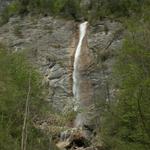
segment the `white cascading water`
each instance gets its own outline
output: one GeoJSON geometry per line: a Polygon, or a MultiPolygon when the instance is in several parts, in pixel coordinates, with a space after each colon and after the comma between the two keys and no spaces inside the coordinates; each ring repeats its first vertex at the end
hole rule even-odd
{"type": "MultiPolygon", "coordinates": [[[[74,68],[73,73],[73,93],[75,100],[74,111],[77,111],[80,105],[80,91],[79,93],[80,88],[79,90],[80,75],[78,67],[79,63],[80,56],[82,44],[83,42],[83,40],[86,34],[87,26],[88,22],[83,22],[85,23],[81,23],[79,29],[80,29],[79,40],[76,51],[75,52],[74,63],[73,70],[74,68]]],[[[82,114],[78,114],[78,115],[75,122],[75,126],[79,126],[81,123],[80,124],[81,118],[82,117],[78,117],[82,114]]]]}
{"type": "MultiPolygon", "coordinates": [[[[79,61],[81,49],[83,40],[86,34],[87,23],[89,22],[85,22],[81,24],[80,23],[80,27],[79,42],[77,48],[75,52],[74,62],[73,69],[73,93],[75,101],[74,103],[75,103],[73,110],[74,108],[74,111],[77,111],[80,105],[80,99],[79,88],[80,76],[78,68],[79,61]]],[[[61,140],[64,141],[68,140],[69,139],[68,136],[70,135],[68,131],[69,130],[65,130],[67,131],[61,132],[60,137],[61,140]]],[[[82,117],[80,113],[79,113],[76,118],[75,123],[75,127],[79,127],[82,123],[81,119],[82,117]]]]}

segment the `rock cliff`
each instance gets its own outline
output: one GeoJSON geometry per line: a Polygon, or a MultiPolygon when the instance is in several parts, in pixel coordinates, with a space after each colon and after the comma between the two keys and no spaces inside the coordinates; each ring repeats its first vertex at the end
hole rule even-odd
{"type": "Polygon", "coordinates": [[[4,10],[3,9],[13,0],[0,0],[0,12],[4,10]]]}
{"type": "MultiPolygon", "coordinates": [[[[58,18],[48,17],[37,18],[29,16],[22,19],[19,17],[14,18],[10,18],[9,22],[0,28],[0,43],[4,44],[13,52],[17,52],[25,50],[27,51],[29,59],[41,74],[43,78],[42,84],[46,86],[48,90],[48,94],[46,100],[51,103],[55,111],[64,112],[72,110],[74,103],[74,99],[72,91],[72,86],[73,82],[72,78],[74,55],[77,45],[79,38],[79,32],[78,25],[80,24],[71,20],[67,20],[58,18]]],[[[117,51],[120,47],[122,42],[122,38],[123,32],[122,27],[120,23],[114,21],[104,20],[88,26],[86,37],[84,38],[80,60],[79,60],[81,65],[79,67],[81,71],[82,77],[80,85],[80,92],[82,101],[81,104],[83,105],[86,123],[87,126],[94,129],[95,124],[94,119],[96,116],[95,109],[92,108],[100,101],[104,101],[108,102],[114,99],[115,89],[113,84],[112,71],[112,67],[115,61],[115,56],[117,55],[117,51]]]]}

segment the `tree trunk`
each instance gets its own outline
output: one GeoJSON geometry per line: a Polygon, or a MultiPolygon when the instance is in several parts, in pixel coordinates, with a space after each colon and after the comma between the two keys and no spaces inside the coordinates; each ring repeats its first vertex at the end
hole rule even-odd
{"type": "Polygon", "coordinates": [[[22,130],[22,135],[21,146],[21,150],[26,150],[27,142],[27,122],[29,111],[29,103],[31,88],[31,71],[29,74],[28,88],[28,92],[27,95],[25,108],[24,119],[22,130]]]}

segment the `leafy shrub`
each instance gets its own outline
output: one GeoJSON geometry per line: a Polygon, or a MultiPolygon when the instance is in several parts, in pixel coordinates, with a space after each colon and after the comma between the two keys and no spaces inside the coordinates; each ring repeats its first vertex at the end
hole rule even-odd
{"type": "Polygon", "coordinates": [[[105,119],[102,125],[101,133],[105,142],[107,146],[113,150],[115,149],[142,150],[148,150],[150,147],[150,127],[149,129],[150,120],[149,116],[150,116],[149,102],[150,96],[149,89],[150,91],[150,53],[149,49],[150,45],[148,41],[150,37],[149,23],[147,22],[142,23],[136,22],[132,19],[131,21],[128,21],[127,26],[130,32],[128,34],[125,40],[122,48],[119,52],[118,60],[116,63],[116,67],[114,73],[115,73],[115,77],[119,86],[119,91],[116,102],[110,105],[111,111],[106,113],[105,114],[105,119]]]}
{"type": "MultiPolygon", "coordinates": [[[[36,115],[40,115],[41,112],[43,114],[42,104],[44,104],[43,100],[41,98],[41,92],[39,84],[40,78],[40,77],[37,72],[33,70],[33,69],[26,60],[24,56],[21,54],[9,54],[7,50],[2,46],[0,48],[0,66],[1,64],[0,71],[0,149],[7,150],[15,149],[16,150],[20,150],[21,136],[24,114],[26,98],[28,90],[29,71],[30,73],[31,71],[31,91],[29,105],[29,109],[30,111],[28,119],[28,139],[27,146],[28,150],[32,150],[37,149],[35,150],[48,148],[48,144],[49,144],[48,138],[44,135],[43,136],[42,132],[35,128],[32,123],[32,118],[36,115]]],[[[46,105],[43,106],[44,108],[46,105]]]]}
{"type": "Polygon", "coordinates": [[[90,21],[93,22],[97,20],[102,19],[106,17],[128,17],[132,16],[141,15],[142,14],[144,9],[147,9],[147,13],[149,8],[150,2],[147,0],[94,0],[86,7],[80,5],[81,0],[14,0],[4,11],[2,14],[2,19],[4,23],[7,22],[10,16],[17,14],[23,15],[29,13],[34,14],[53,15],[57,15],[65,17],[69,17],[74,19],[77,20],[85,19],[90,21]]]}
{"type": "Polygon", "coordinates": [[[0,25],[7,23],[10,17],[14,15],[19,14],[19,10],[21,6],[19,2],[18,1],[14,1],[9,5],[8,5],[0,15],[0,25]]]}

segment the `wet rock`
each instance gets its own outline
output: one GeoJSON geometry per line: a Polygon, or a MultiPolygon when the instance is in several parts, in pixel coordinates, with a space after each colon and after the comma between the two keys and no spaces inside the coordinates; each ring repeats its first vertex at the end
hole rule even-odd
{"type": "Polygon", "coordinates": [[[70,142],[68,141],[63,141],[56,144],[56,145],[60,150],[64,150],[63,149],[69,146],[70,142]]]}
{"type": "Polygon", "coordinates": [[[88,137],[85,137],[84,131],[81,129],[73,128],[69,130],[67,130],[61,133],[60,139],[58,143],[56,145],[59,147],[57,148],[64,149],[68,149],[66,150],[81,148],[85,148],[89,146],[90,142],[87,138],[88,137]]]}

